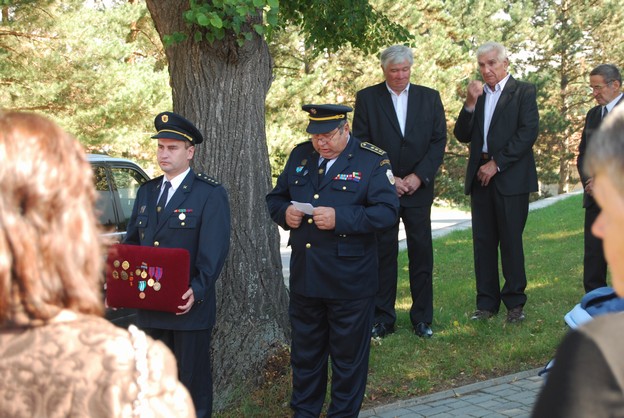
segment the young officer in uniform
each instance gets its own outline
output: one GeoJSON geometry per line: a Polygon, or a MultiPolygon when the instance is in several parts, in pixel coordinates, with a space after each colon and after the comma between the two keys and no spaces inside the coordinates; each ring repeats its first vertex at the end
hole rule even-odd
{"type": "Polygon", "coordinates": [[[289,313],[292,330],[291,362],[293,371],[293,387],[291,405],[295,417],[316,417],[320,415],[326,393],[328,373],[328,358],[331,357],[332,371],[331,399],[327,417],[358,417],[366,386],[371,330],[374,311],[374,296],[378,287],[378,263],[375,233],[396,224],[399,205],[389,160],[385,152],[371,144],[362,142],[350,135],[347,113],[353,109],[339,105],[305,105],[302,109],[309,113],[307,132],[313,135],[311,139],[294,148],[275,187],[266,197],[271,218],[283,228],[290,231],[289,245],[292,249],[290,268],[290,302],[289,313]],[[297,205],[308,204],[308,208],[297,205]]]}
{"type": "Polygon", "coordinates": [[[228,255],[230,236],[230,210],[226,191],[218,182],[204,174],[195,173],[190,167],[196,146],[203,141],[202,135],[192,123],[181,116],[171,112],[163,112],[155,118],[156,133],[152,138],[158,139],[157,161],[164,174],[146,183],[139,188],[133,211],[129,222],[125,243],[146,246],[187,249],[190,254],[190,267],[189,288],[180,300],[178,313],[138,310],[138,325],[153,337],[166,343],[176,356],[180,379],[191,393],[198,417],[210,417],[212,409],[212,383],[210,353],[211,332],[215,322],[215,283],[228,255]]]}

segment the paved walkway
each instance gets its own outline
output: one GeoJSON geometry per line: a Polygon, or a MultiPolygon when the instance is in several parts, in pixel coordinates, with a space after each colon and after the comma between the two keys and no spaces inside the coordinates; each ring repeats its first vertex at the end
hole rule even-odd
{"type": "Polygon", "coordinates": [[[543,383],[543,378],[536,375],[540,369],[534,369],[457,388],[362,411],[358,418],[419,418],[423,417],[432,418],[471,417],[496,418],[512,417],[516,418],[529,417],[534,403],[543,383]]]}

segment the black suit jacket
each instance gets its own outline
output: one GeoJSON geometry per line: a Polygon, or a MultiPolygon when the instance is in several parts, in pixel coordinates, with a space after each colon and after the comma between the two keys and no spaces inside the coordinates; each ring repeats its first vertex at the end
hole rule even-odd
{"type": "Polygon", "coordinates": [[[357,93],[353,121],[353,132],[356,137],[374,144],[386,151],[389,157],[394,175],[402,178],[412,173],[416,174],[422,182],[421,187],[411,195],[405,195],[400,198],[401,206],[414,207],[431,205],[433,201],[435,176],[443,160],[447,137],[445,113],[439,93],[435,90],[410,83],[409,90],[405,134],[402,134],[389,90],[384,82],[361,90],[357,93]]]}
{"type": "MultiPolygon", "coordinates": [[[[599,127],[602,121],[602,106],[600,105],[590,109],[586,116],[585,123],[582,133],[577,160],[577,167],[583,186],[583,188],[590,177],[583,171],[584,159],[588,141],[590,141],[593,134],[599,127]]],[[[583,207],[586,208],[595,203],[593,197],[584,192],[583,207]]],[[[624,102],[624,96],[617,102],[616,106],[624,102]]]]}
{"type": "Polygon", "coordinates": [[[187,249],[190,254],[190,271],[189,286],[193,288],[195,303],[189,312],[183,315],[166,312],[138,310],[138,325],[145,328],[151,328],[181,330],[198,330],[211,328],[215,323],[216,310],[215,283],[223,267],[229,250],[230,234],[230,211],[226,190],[218,182],[203,174],[195,174],[191,169],[159,217],[157,219],[156,206],[163,177],[161,176],[147,182],[139,188],[131,217],[128,226],[125,243],[137,245],[187,249]]]}
{"type": "MultiPolygon", "coordinates": [[[[501,171],[495,175],[497,191],[503,195],[515,195],[533,192],[538,190],[536,167],[532,148],[538,136],[539,117],[536,99],[536,90],[533,85],[517,81],[510,76],[501,94],[492,117],[488,133],[488,153],[492,156],[501,171]]],[[[472,183],[479,167],[483,145],[485,93],[478,98],[474,111],[471,113],[462,108],[455,124],[454,133],[459,142],[470,143],[470,152],[465,181],[465,193],[470,194],[472,183]]]]}

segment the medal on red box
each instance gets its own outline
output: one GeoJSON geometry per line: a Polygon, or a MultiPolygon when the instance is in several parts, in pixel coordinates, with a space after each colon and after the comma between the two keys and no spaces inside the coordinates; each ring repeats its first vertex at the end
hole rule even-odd
{"type": "Polygon", "coordinates": [[[159,266],[150,266],[145,262],[141,262],[141,265],[136,267],[134,271],[130,270],[130,274],[126,271],[130,269],[130,264],[128,261],[114,260],[113,265],[114,269],[111,274],[114,280],[120,279],[127,281],[129,286],[133,287],[135,276],[137,280],[137,294],[140,299],[144,299],[148,297],[149,293],[149,288],[156,292],[160,291],[162,287],[161,281],[163,274],[163,268],[159,266]]]}

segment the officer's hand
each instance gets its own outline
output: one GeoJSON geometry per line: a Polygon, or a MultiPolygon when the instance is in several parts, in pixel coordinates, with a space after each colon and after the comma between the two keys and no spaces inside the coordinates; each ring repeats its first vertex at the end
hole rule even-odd
{"type": "Polygon", "coordinates": [[[335,227],[335,209],[330,207],[321,207],[314,208],[313,213],[313,218],[314,222],[319,229],[324,230],[333,230],[335,227]]]}
{"type": "Polygon", "coordinates": [[[483,83],[478,80],[471,80],[467,88],[467,97],[464,105],[467,111],[473,111],[476,105],[477,100],[479,96],[483,95],[483,83]]]}
{"type": "Polygon", "coordinates": [[[114,311],[118,310],[116,309],[118,308],[110,307],[109,306],[107,302],[107,300],[105,297],[104,304],[106,309],[110,309],[114,311]]]}
{"type": "Polygon", "coordinates": [[[187,291],[182,295],[182,299],[187,301],[187,303],[183,305],[177,307],[177,308],[182,311],[175,314],[177,315],[182,315],[188,313],[193,305],[195,300],[193,290],[190,286],[187,291]]]}
{"type": "Polygon", "coordinates": [[[300,226],[304,213],[298,210],[291,204],[286,210],[285,217],[286,224],[290,227],[294,229],[298,228],[300,226]]]}
{"type": "Polygon", "coordinates": [[[408,193],[408,188],[404,181],[404,179],[394,176],[395,182],[395,186],[397,193],[398,196],[400,197],[405,194],[408,193]]]}

